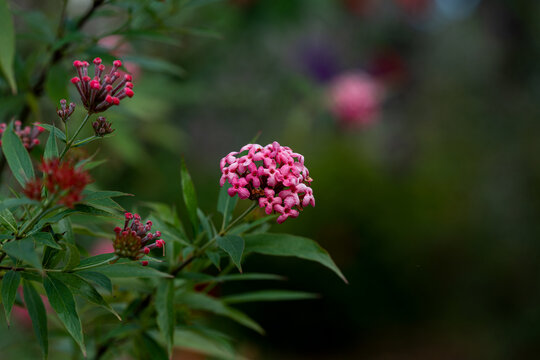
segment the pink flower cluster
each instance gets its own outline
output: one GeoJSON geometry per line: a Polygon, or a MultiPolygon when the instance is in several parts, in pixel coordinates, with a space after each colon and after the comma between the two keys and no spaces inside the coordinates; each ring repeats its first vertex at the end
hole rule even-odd
{"type": "Polygon", "coordinates": [[[94,67],[94,78],[90,77],[88,72],[89,62],[76,60],[72,63],[77,70],[78,76],[71,79],[71,81],[76,87],[81,97],[84,107],[91,113],[98,113],[106,110],[113,105],[118,105],[123,98],[127,97],[131,98],[134,94],[133,89],[132,76],[128,74],[123,75],[118,70],[122,65],[121,60],[115,60],[111,69],[108,74],[103,77],[105,66],[100,58],[93,59],[94,67]],[[121,78],[121,81],[115,85],[116,81],[121,78]]]}
{"type": "Polygon", "coordinates": [[[221,160],[220,167],[222,174],[219,185],[223,186],[228,181],[231,185],[227,193],[232,197],[238,194],[239,198],[256,200],[268,215],[275,213],[281,214],[276,221],[281,224],[289,217],[296,218],[301,210],[308,205],[315,206],[315,200],[310,185],[312,180],[309,176],[309,171],[304,165],[304,158],[301,154],[295,153],[288,147],[282,146],[277,142],[263,146],[256,144],[247,144],[238,152],[231,152],[221,160]]]}
{"type": "Polygon", "coordinates": [[[381,94],[381,90],[376,81],[367,74],[359,73],[346,73],[339,76],[334,80],[330,90],[330,95],[331,109],[342,125],[353,127],[363,126],[372,123],[376,120],[380,110],[381,94]]]}
{"type": "MultiPolygon", "coordinates": [[[[40,144],[38,137],[45,129],[38,124],[40,123],[35,123],[31,126],[27,126],[23,127],[21,121],[16,120],[14,123],[13,131],[18,135],[22,142],[24,146],[28,151],[32,150],[35,146],[40,144]]],[[[0,134],[1,136],[8,126],[5,123],[0,123],[0,134]]],[[[0,145],[1,147],[1,140],[0,145]]]]}
{"type": "MultiPolygon", "coordinates": [[[[116,237],[113,242],[115,253],[120,257],[124,257],[133,260],[138,260],[144,256],[149,254],[151,249],[156,248],[163,248],[165,241],[157,238],[161,237],[161,232],[157,231],[152,234],[151,232],[152,222],[147,220],[146,224],[141,223],[141,218],[139,214],[134,214],[127,212],[125,215],[125,222],[123,228],[117,227],[114,230],[116,234],[116,237]]],[[[144,266],[148,265],[148,261],[142,261],[142,265],[144,266]]]]}

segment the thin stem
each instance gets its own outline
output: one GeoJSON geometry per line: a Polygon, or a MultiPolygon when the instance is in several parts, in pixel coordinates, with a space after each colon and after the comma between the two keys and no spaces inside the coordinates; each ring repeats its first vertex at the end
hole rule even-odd
{"type": "MultiPolygon", "coordinates": [[[[66,144],[60,156],[61,160],[67,152],[71,147],[82,129],[87,122],[91,114],[88,112],[76,131],[70,140],[66,142],[66,144]]],[[[67,140],[67,135],[66,138],[67,140]]]]}
{"type": "Polygon", "coordinates": [[[258,206],[256,205],[258,205],[256,201],[254,201],[251,206],[238,217],[229,224],[224,230],[220,231],[220,235],[225,235],[227,231],[228,231],[235,225],[242,220],[258,206]]]}
{"type": "Polygon", "coordinates": [[[54,199],[54,198],[49,201],[46,201],[40,211],[37,212],[32,219],[29,220],[20,230],[17,235],[23,235],[33,226],[34,226],[37,221],[42,217],[52,204],[54,199]]]}

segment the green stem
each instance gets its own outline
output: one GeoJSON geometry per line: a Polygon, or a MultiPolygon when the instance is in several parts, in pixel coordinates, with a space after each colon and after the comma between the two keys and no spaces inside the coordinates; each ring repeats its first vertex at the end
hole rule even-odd
{"type": "Polygon", "coordinates": [[[218,237],[223,236],[236,224],[240,221],[244,219],[247,215],[257,207],[257,203],[255,201],[251,206],[238,217],[233,221],[227,227],[201,247],[197,249],[194,253],[171,271],[171,275],[175,276],[195,259],[203,254],[204,254],[205,250],[211,246],[214,245],[218,237]]]}
{"type": "Polygon", "coordinates": [[[242,220],[258,206],[256,205],[258,205],[256,201],[254,201],[251,206],[238,217],[229,224],[224,230],[220,231],[219,235],[221,236],[226,234],[227,230],[228,231],[235,225],[242,220]]]}
{"type": "Polygon", "coordinates": [[[50,207],[53,203],[54,198],[47,201],[46,201],[40,211],[37,212],[32,219],[29,220],[20,230],[17,235],[23,235],[33,226],[39,221],[44,214],[48,211],[50,207]]]}
{"type": "MultiPolygon", "coordinates": [[[[61,160],[67,152],[71,147],[82,129],[87,122],[91,114],[88,112],[76,131],[70,140],[66,142],[66,144],[60,156],[61,160]]],[[[66,133],[67,131],[67,126],[66,128],[66,133]]],[[[67,133],[66,135],[66,140],[67,138],[67,133]]]]}

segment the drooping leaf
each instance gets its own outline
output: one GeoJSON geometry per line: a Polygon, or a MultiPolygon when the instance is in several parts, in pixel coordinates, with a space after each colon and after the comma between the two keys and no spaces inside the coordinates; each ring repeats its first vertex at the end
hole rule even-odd
{"type": "Polygon", "coordinates": [[[228,254],[235,265],[236,265],[240,272],[242,272],[241,263],[243,253],[244,249],[244,239],[237,235],[225,235],[225,236],[217,238],[217,245],[228,254]]]}
{"type": "Polygon", "coordinates": [[[174,281],[171,279],[165,279],[160,281],[157,290],[155,303],[157,314],[157,323],[160,331],[167,344],[167,349],[170,357],[172,352],[175,325],[174,302],[174,281]]]}
{"type": "Polygon", "coordinates": [[[53,131],[49,133],[49,134],[44,153],[44,158],[47,159],[58,158],[59,154],[58,147],[56,140],[55,132],[53,131]]]}
{"type": "Polygon", "coordinates": [[[8,81],[10,85],[11,89],[14,94],[17,92],[17,87],[15,79],[14,69],[15,47],[15,33],[13,20],[9,9],[7,0],[0,0],[0,68],[8,81]]]}
{"type": "Polygon", "coordinates": [[[82,193],[84,200],[85,201],[89,201],[110,198],[115,197],[134,196],[131,194],[118,191],[97,191],[93,190],[85,189],[82,193]]]}
{"type": "Polygon", "coordinates": [[[314,241],[307,238],[286,234],[262,233],[244,235],[245,245],[245,253],[255,252],[266,255],[283,256],[292,256],[317,262],[323,265],[338,275],[343,281],[347,283],[346,278],[331,258],[327,251],[314,241]]]}
{"type": "Polygon", "coordinates": [[[78,295],[95,304],[109,311],[121,321],[122,319],[118,314],[103,298],[92,285],[81,277],[76,274],[70,273],[64,273],[60,272],[58,273],[50,273],[49,276],[57,279],[67,285],[71,289],[74,294],[78,295]]]}
{"type": "Polygon", "coordinates": [[[81,271],[77,272],[77,275],[97,285],[106,290],[111,294],[112,294],[112,283],[110,279],[105,275],[101,273],[93,271],[85,270],[86,271],[81,271]]]}
{"type": "Polygon", "coordinates": [[[206,295],[201,293],[181,293],[176,295],[175,302],[178,304],[183,304],[192,309],[207,311],[219,315],[227,317],[251,329],[263,334],[264,330],[253,320],[243,313],[226,305],[218,299],[206,295]]]}
{"type": "Polygon", "coordinates": [[[302,300],[318,298],[319,296],[316,294],[304,292],[284,290],[263,290],[261,291],[251,292],[227,296],[222,298],[222,301],[227,304],[244,303],[249,302],[272,301],[302,300]]]}
{"type": "Polygon", "coordinates": [[[232,214],[236,206],[238,200],[238,196],[232,197],[229,196],[227,190],[232,186],[227,182],[221,188],[218,199],[217,210],[222,214],[224,218],[223,223],[224,227],[227,227],[230,222],[232,218],[232,214]]]}
{"type": "Polygon", "coordinates": [[[29,238],[25,238],[23,239],[11,241],[3,245],[2,250],[6,252],[9,255],[17,259],[27,263],[39,269],[42,269],[41,261],[37,253],[35,248],[33,239],[29,238]]]}
{"type": "Polygon", "coordinates": [[[34,205],[39,204],[37,201],[29,199],[25,197],[21,198],[12,198],[4,200],[0,203],[0,210],[7,209],[15,208],[24,205],[34,205]]]}
{"type": "Polygon", "coordinates": [[[191,222],[196,232],[197,232],[198,226],[197,208],[198,208],[196,195],[194,186],[190,175],[187,169],[184,159],[182,159],[181,164],[181,179],[183,195],[184,200],[188,213],[191,222]]]}
{"type": "Polygon", "coordinates": [[[2,136],[2,149],[7,162],[16,180],[24,187],[27,181],[34,178],[34,171],[30,157],[27,151],[23,145],[19,137],[15,133],[13,129],[13,122],[11,122],[5,130],[2,136]]]}
{"type": "Polygon", "coordinates": [[[13,305],[15,301],[17,290],[20,283],[21,277],[20,273],[16,271],[10,270],[6,272],[2,280],[2,290],[1,288],[2,302],[4,307],[6,319],[9,327],[10,321],[10,316],[13,305]]]}
{"type": "Polygon", "coordinates": [[[32,322],[33,329],[43,354],[44,359],[47,359],[48,355],[48,331],[46,311],[41,298],[32,284],[28,280],[23,280],[23,291],[24,301],[32,322]]]}
{"type": "Polygon", "coordinates": [[[61,281],[53,277],[48,276],[43,279],[43,284],[50,303],[69,333],[78,344],[84,356],[86,356],[86,351],[80,318],[79,318],[72,293],[66,285],[61,281]]]}

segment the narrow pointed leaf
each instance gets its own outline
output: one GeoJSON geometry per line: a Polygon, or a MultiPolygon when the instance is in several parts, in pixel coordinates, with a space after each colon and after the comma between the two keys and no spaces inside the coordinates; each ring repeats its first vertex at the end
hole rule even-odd
{"type": "Polygon", "coordinates": [[[2,149],[7,162],[16,180],[24,187],[27,181],[34,178],[34,171],[30,157],[27,151],[23,145],[20,139],[13,130],[13,122],[11,122],[2,135],[2,149]]]}
{"type": "Polygon", "coordinates": [[[191,222],[196,232],[198,228],[197,207],[197,200],[194,185],[190,175],[187,169],[184,159],[182,159],[181,164],[181,179],[183,195],[184,200],[188,213],[191,222]]]}
{"type": "Polygon", "coordinates": [[[92,271],[79,271],[81,272],[77,272],[77,275],[99,286],[105,290],[109,292],[109,294],[112,294],[112,283],[110,279],[105,275],[98,272],[92,271]]]}
{"type": "Polygon", "coordinates": [[[175,326],[174,303],[174,282],[172,280],[162,280],[159,284],[157,290],[155,303],[157,314],[157,323],[161,333],[166,340],[168,353],[170,357],[172,353],[175,326]]]}
{"type": "Polygon", "coordinates": [[[242,272],[241,264],[242,256],[244,249],[244,239],[237,235],[228,235],[217,238],[217,245],[228,254],[231,258],[234,264],[236,265],[240,272],[242,272]]]}
{"type": "Polygon", "coordinates": [[[46,292],[50,303],[69,333],[78,344],[84,356],[86,356],[86,352],[83,335],[81,322],[76,307],[72,292],[69,289],[64,283],[57,279],[48,276],[44,278],[43,283],[46,292]]]}
{"type": "Polygon", "coordinates": [[[53,131],[49,133],[49,134],[44,153],[44,157],[45,159],[58,158],[59,155],[58,148],[56,140],[55,132],[53,131]]]}
{"type": "Polygon", "coordinates": [[[293,256],[308,260],[317,262],[331,270],[339,276],[347,284],[347,280],[330,256],[327,251],[314,241],[310,239],[302,237],[286,234],[262,233],[252,234],[244,235],[246,253],[254,252],[266,255],[283,256],[293,256]]]}
{"type": "Polygon", "coordinates": [[[5,228],[14,233],[18,232],[17,231],[17,223],[12,213],[7,208],[0,211],[0,222],[5,228]]]}
{"type": "Polygon", "coordinates": [[[249,302],[272,301],[302,300],[309,299],[314,299],[320,297],[316,294],[296,291],[282,290],[264,290],[260,291],[238,294],[232,295],[222,298],[222,301],[227,304],[244,303],[249,302]]]}
{"type": "Polygon", "coordinates": [[[44,128],[48,131],[50,132],[54,132],[56,137],[60,139],[64,142],[66,142],[66,140],[65,133],[61,130],[58,128],[52,125],[48,124],[40,124],[40,126],[44,128]]]}
{"type": "Polygon", "coordinates": [[[70,243],[66,243],[66,259],[63,271],[68,271],[74,269],[80,262],[80,253],[76,245],[70,243]]]}
{"type": "Polygon", "coordinates": [[[15,47],[15,34],[14,25],[11,13],[9,9],[7,0],[0,0],[0,69],[7,79],[13,93],[17,93],[17,88],[15,80],[14,69],[15,47]]]}
{"type": "Polygon", "coordinates": [[[13,305],[15,300],[18,287],[20,283],[21,277],[20,273],[16,271],[11,270],[6,272],[2,280],[2,290],[1,288],[2,302],[4,307],[6,318],[8,325],[10,324],[10,316],[13,305]]]}
{"type": "Polygon", "coordinates": [[[239,360],[244,359],[236,355],[231,345],[227,344],[221,339],[216,339],[197,331],[186,328],[176,329],[174,340],[175,346],[187,349],[206,355],[211,356],[212,358],[228,360],[239,360]]]}
{"type": "Polygon", "coordinates": [[[54,239],[51,233],[47,232],[41,232],[30,235],[29,238],[35,241],[36,244],[39,244],[48,246],[52,248],[58,249],[62,249],[62,248],[54,239]]]}
{"type": "Polygon", "coordinates": [[[52,274],[52,273],[48,276],[55,278],[60,281],[67,285],[75,295],[78,295],[95,304],[109,311],[121,321],[122,319],[114,309],[110,306],[90,283],[79,276],[75,274],[69,273],[60,273],[52,274]]]}
{"type": "Polygon", "coordinates": [[[33,329],[43,354],[44,359],[47,359],[48,355],[48,331],[46,311],[41,298],[31,283],[25,280],[23,283],[23,293],[25,305],[32,321],[33,329]]]}

